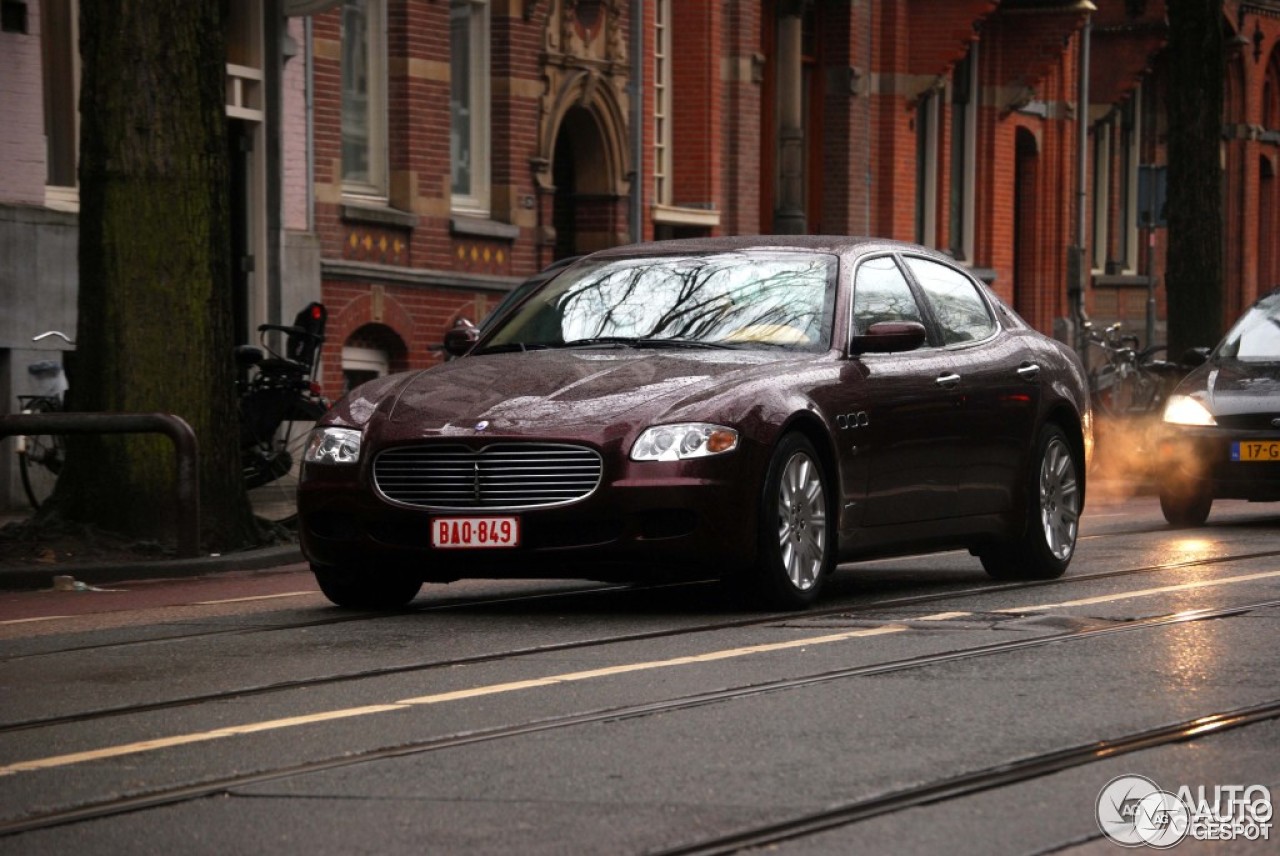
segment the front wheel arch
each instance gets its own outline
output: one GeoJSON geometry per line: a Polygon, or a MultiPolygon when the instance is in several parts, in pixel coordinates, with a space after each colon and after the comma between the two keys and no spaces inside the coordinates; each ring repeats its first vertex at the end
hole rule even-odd
{"type": "Polygon", "coordinates": [[[985,545],[976,551],[987,573],[994,578],[1005,580],[1036,580],[1057,578],[1065,572],[1076,551],[1079,522],[1084,503],[1083,458],[1080,444],[1057,424],[1049,421],[1037,432],[1035,446],[1024,477],[1024,512],[1021,525],[1003,541],[985,545]]]}
{"type": "Polygon", "coordinates": [[[759,488],[756,531],[757,559],[745,580],[749,594],[758,604],[767,608],[793,610],[806,608],[817,600],[824,581],[834,568],[837,554],[836,498],[839,489],[831,467],[824,461],[821,453],[804,431],[793,430],[783,435],[772,451],[759,488]]]}

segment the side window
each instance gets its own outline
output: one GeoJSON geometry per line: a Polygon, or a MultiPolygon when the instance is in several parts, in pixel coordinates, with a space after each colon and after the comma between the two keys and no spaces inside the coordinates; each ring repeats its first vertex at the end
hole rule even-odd
{"type": "Polygon", "coordinates": [[[922,315],[905,277],[892,257],[885,256],[864,261],[859,266],[854,281],[854,324],[856,333],[863,334],[874,323],[892,321],[913,321],[923,323],[922,315]]]}
{"type": "Polygon", "coordinates": [[[996,326],[986,302],[978,292],[978,286],[963,273],[940,263],[920,258],[906,258],[907,265],[924,292],[942,331],[945,345],[982,340],[995,333],[996,326]]]}

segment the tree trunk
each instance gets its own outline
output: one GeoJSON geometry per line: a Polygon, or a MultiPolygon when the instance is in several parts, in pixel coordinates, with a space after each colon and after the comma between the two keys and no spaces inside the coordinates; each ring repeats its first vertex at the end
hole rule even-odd
{"type": "Polygon", "coordinates": [[[1221,0],[1168,0],[1169,41],[1166,53],[1169,71],[1168,129],[1168,240],[1166,284],[1169,352],[1176,360],[1188,347],[1214,344],[1221,337],[1224,281],[1224,242],[1223,181],[1221,162],[1225,61],[1221,0]]]}
{"type": "MultiPolygon", "coordinates": [[[[257,532],[240,476],[231,319],[228,163],[224,98],[226,52],[221,0],[96,0],[80,3],[82,57],[78,343],[72,369],[69,409],[90,412],[170,412],[188,421],[199,442],[203,542],[206,549],[221,550],[253,542],[257,532]]],[[[68,460],[51,505],[62,516],[143,538],[166,539],[174,532],[173,453],[170,442],[160,435],[69,437],[68,460]]]]}

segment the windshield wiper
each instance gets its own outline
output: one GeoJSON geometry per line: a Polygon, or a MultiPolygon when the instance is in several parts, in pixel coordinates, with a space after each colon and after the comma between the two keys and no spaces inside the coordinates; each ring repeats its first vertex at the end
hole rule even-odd
{"type": "Polygon", "coordinates": [[[544,350],[551,346],[541,343],[511,342],[488,346],[473,352],[473,354],[478,355],[517,352],[522,352],[536,350],[544,350]]]}
{"type": "Polygon", "coordinates": [[[562,348],[591,347],[592,346],[607,345],[626,346],[630,347],[635,346],[642,341],[632,337],[610,336],[602,336],[577,339],[557,344],[553,347],[562,348]]]}
{"type": "Polygon", "coordinates": [[[553,346],[559,348],[567,348],[601,346],[620,346],[640,348],[684,348],[707,349],[732,349],[732,345],[720,343],[683,339],[640,337],[603,336],[572,340],[553,346]]]}
{"type": "Polygon", "coordinates": [[[723,350],[736,348],[733,344],[683,339],[655,338],[644,338],[635,340],[635,344],[639,347],[666,348],[686,348],[723,350]]]}

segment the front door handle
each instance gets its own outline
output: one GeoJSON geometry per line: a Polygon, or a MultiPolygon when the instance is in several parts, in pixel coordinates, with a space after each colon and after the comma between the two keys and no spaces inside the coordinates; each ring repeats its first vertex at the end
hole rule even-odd
{"type": "Polygon", "coordinates": [[[937,385],[945,389],[949,389],[953,388],[959,384],[961,380],[961,375],[953,373],[947,373],[937,377],[936,381],[937,385]]]}
{"type": "Polygon", "coordinates": [[[1020,365],[1016,371],[1021,378],[1028,381],[1033,381],[1037,379],[1041,369],[1039,365],[1029,362],[1025,362],[1020,365]]]}

